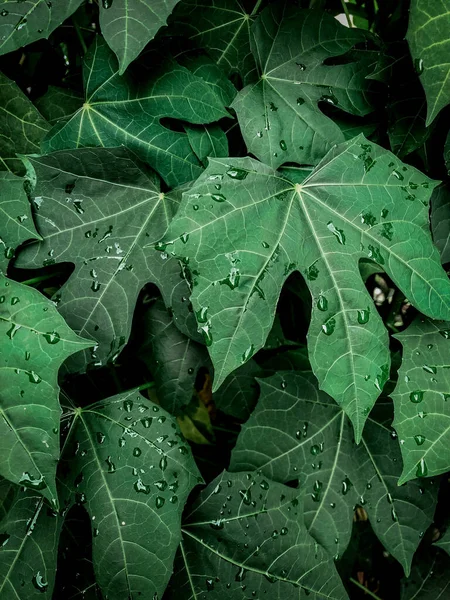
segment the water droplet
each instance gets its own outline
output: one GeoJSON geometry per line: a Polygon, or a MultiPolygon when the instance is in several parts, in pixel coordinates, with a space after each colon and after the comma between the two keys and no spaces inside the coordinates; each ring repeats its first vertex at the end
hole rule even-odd
{"type": "Polygon", "coordinates": [[[41,377],[34,371],[31,371],[27,372],[29,382],[31,383],[38,384],[42,381],[41,377]]]}
{"type": "Polygon", "coordinates": [[[12,324],[6,334],[8,337],[11,341],[17,332],[21,327],[21,325],[17,324],[12,324]]]}
{"type": "Polygon", "coordinates": [[[161,471],[165,471],[166,467],[167,469],[168,460],[167,462],[167,457],[165,454],[160,460],[159,465],[159,469],[160,467],[161,471]]]}
{"type": "Polygon", "coordinates": [[[44,334],[43,335],[45,339],[48,343],[52,345],[57,344],[60,340],[61,339],[59,333],[55,331],[51,332],[48,332],[44,334]]]}
{"type": "Polygon", "coordinates": [[[2,15],[3,17],[8,16],[9,12],[6,10],[2,10],[0,13],[1,17],[2,15]]]}
{"type": "Polygon", "coordinates": [[[242,357],[241,362],[244,363],[248,361],[252,356],[254,352],[254,346],[252,343],[251,346],[249,346],[243,354],[242,357]]]}
{"type": "Polygon", "coordinates": [[[8,259],[8,260],[13,258],[15,254],[15,251],[13,247],[5,247],[4,254],[5,258],[8,259]]]}
{"type": "Polygon", "coordinates": [[[219,281],[220,285],[227,285],[230,289],[234,290],[239,285],[240,277],[240,270],[234,267],[232,268],[231,268],[230,272],[227,277],[219,281]]]}
{"type": "Polygon", "coordinates": [[[269,488],[269,483],[267,481],[263,480],[260,483],[260,487],[264,490],[268,490],[269,488]]]}
{"type": "Polygon", "coordinates": [[[419,403],[423,401],[424,393],[423,391],[417,390],[410,393],[410,398],[411,402],[416,403],[416,404],[419,403]]]}
{"type": "Polygon", "coordinates": [[[226,201],[226,197],[222,194],[218,193],[217,194],[213,193],[215,194],[211,194],[211,198],[215,201],[219,203],[222,203],[226,201]]]}
{"type": "Polygon", "coordinates": [[[251,494],[251,490],[249,489],[247,490],[239,490],[239,493],[242,499],[242,502],[246,505],[250,505],[252,500],[251,494]]]}
{"type": "Polygon", "coordinates": [[[32,578],[32,583],[35,588],[41,593],[45,593],[48,587],[48,582],[46,582],[40,572],[39,570],[32,578]]]}
{"type": "Polygon", "coordinates": [[[439,333],[445,339],[450,339],[450,330],[440,330],[439,333]]]}
{"type": "Polygon", "coordinates": [[[423,73],[424,67],[424,62],[422,58],[416,58],[414,61],[414,67],[417,74],[420,75],[423,73]]]}
{"type": "Polygon", "coordinates": [[[346,477],[344,481],[342,483],[342,494],[345,495],[346,495],[352,486],[352,484],[348,477],[346,477]]]}
{"type": "Polygon", "coordinates": [[[368,306],[367,309],[362,309],[357,311],[357,320],[359,324],[365,324],[369,321],[370,315],[370,309],[368,306]]]}
{"type": "Polygon", "coordinates": [[[181,240],[183,244],[186,244],[188,242],[189,238],[189,233],[188,233],[184,232],[186,233],[181,234],[179,239],[181,240]]]}
{"type": "Polygon", "coordinates": [[[326,102],[334,106],[338,105],[338,102],[339,104],[337,97],[330,91],[332,93],[322,95],[320,98],[320,101],[326,102]]]}
{"type": "Polygon", "coordinates": [[[1,535],[0,533],[0,548],[5,546],[10,538],[10,535],[6,533],[2,533],[1,535]]]}
{"type": "Polygon", "coordinates": [[[370,212],[365,213],[361,214],[361,220],[363,224],[367,224],[371,227],[375,225],[376,225],[377,222],[375,216],[370,212]]]}
{"type": "Polygon", "coordinates": [[[419,462],[417,467],[416,474],[417,477],[426,477],[428,473],[428,468],[427,466],[424,458],[422,458],[419,462]]]}
{"type": "Polygon", "coordinates": [[[272,102],[270,102],[269,107],[271,111],[276,112],[278,109],[278,107],[272,102]]]}
{"type": "Polygon", "coordinates": [[[401,173],[397,170],[393,170],[392,174],[399,180],[402,181],[404,180],[404,177],[402,173],[401,173]]]}
{"type": "Polygon", "coordinates": [[[424,445],[422,444],[426,441],[426,437],[422,435],[419,434],[414,436],[414,439],[417,445],[424,445]]]}
{"type": "Polygon", "coordinates": [[[102,5],[104,9],[108,9],[112,6],[113,0],[102,0],[102,5]]]}
{"type": "Polygon", "coordinates": [[[165,500],[163,497],[159,496],[156,499],[155,504],[157,509],[161,509],[165,502],[165,500]]]}
{"type": "Polygon", "coordinates": [[[423,365],[423,370],[427,372],[432,374],[436,374],[437,373],[437,369],[435,366],[423,365]]]}
{"type": "Polygon", "coordinates": [[[240,181],[245,179],[247,176],[249,172],[247,170],[238,168],[230,168],[226,173],[230,178],[235,179],[240,181]]]}
{"type": "Polygon", "coordinates": [[[335,329],[336,323],[335,319],[333,317],[329,319],[326,323],[322,324],[322,330],[325,334],[329,336],[333,333],[335,329]]]}
{"type": "Polygon", "coordinates": [[[305,103],[305,99],[301,97],[298,97],[296,101],[299,106],[303,105],[305,103]]]}
{"type": "Polygon", "coordinates": [[[324,311],[323,312],[328,310],[328,301],[325,296],[321,295],[320,295],[317,301],[317,307],[320,311],[324,311]]]}
{"type": "Polygon", "coordinates": [[[98,292],[101,286],[100,282],[98,280],[94,280],[91,285],[91,290],[94,292],[98,292]]]}
{"type": "Polygon", "coordinates": [[[342,229],[336,228],[334,224],[331,221],[327,223],[327,228],[333,233],[340,244],[345,245],[346,239],[346,237],[342,229]]]}
{"type": "Polygon", "coordinates": [[[103,433],[99,432],[97,432],[96,435],[97,442],[100,444],[103,444],[106,438],[106,437],[103,433]]]}
{"type": "Polygon", "coordinates": [[[235,581],[240,582],[241,582],[245,579],[246,573],[244,567],[240,567],[236,575],[235,576],[235,581]]]}
{"type": "Polygon", "coordinates": [[[24,28],[27,22],[27,18],[23,16],[17,25],[16,23],[15,30],[19,31],[24,28]]]}
{"type": "Polygon", "coordinates": [[[368,257],[372,259],[376,262],[381,265],[382,265],[386,262],[382,256],[379,248],[372,245],[368,245],[368,257]]]}
{"type": "Polygon", "coordinates": [[[29,472],[24,472],[20,478],[19,483],[25,487],[36,490],[40,490],[44,489],[47,485],[44,476],[37,478],[31,476],[29,472]]]}
{"type": "Polygon", "coordinates": [[[284,151],[287,151],[287,146],[285,140],[280,140],[279,144],[281,149],[284,151]]]}
{"type": "Polygon", "coordinates": [[[113,463],[111,455],[110,457],[109,455],[105,461],[108,467],[108,473],[114,473],[116,470],[115,464],[113,463]]]}
{"type": "Polygon", "coordinates": [[[140,448],[136,447],[133,450],[133,455],[134,457],[138,457],[142,454],[142,450],[140,448]]]}
{"type": "Polygon", "coordinates": [[[310,453],[314,456],[318,455],[320,452],[320,446],[318,445],[313,445],[310,449],[310,453]]]}

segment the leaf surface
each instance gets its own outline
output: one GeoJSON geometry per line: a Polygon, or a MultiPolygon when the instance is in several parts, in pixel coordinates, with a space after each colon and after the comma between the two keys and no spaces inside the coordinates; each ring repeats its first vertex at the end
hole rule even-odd
{"type": "Polygon", "coordinates": [[[119,73],[123,74],[131,62],[136,59],[149,41],[153,39],[160,28],[165,25],[168,17],[179,0],[127,0],[126,2],[109,0],[104,0],[100,5],[100,24],[103,36],[116,55],[119,61],[119,73]]]}
{"type": "Polygon", "coordinates": [[[49,86],[47,92],[35,101],[35,105],[47,121],[52,125],[61,120],[74,114],[83,104],[83,98],[79,93],[67,88],[63,88],[54,86],[49,86]]]}
{"type": "Polygon", "coordinates": [[[169,303],[174,285],[180,280],[178,264],[172,265],[152,248],[143,248],[152,240],[157,241],[165,231],[177,207],[177,201],[173,193],[167,194],[161,193],[154,183],[153,177],[125,148],[113,149],[96,148],[57,152],[40,158],[29,157],[30,176],[37,181],[34,191],[35,219],[44,241],[27,247],[20,254],[17,264],[25,268],[37,268],[54,263],[71,262],[76,266],[74,272],[55,297],[60,312],[75,331],[96,340],[98,347],[89,353],[79,355],[70,365],[70,370],[84,370],[88,364],[99,366],[115,358],[127,341],[136,300],[143,285],[150,281],[156,283],[169,303]]]}
{"type": "Polygon", "coordinates": [[[415,478],[440,474],[450,469],[450,410],[449,406],[450,394],[450,322],[440,322],[418,318],[403,332],[395,336],[403,345],[403,357],[396,388],[392,395],[395,408],[395,417],[394,426],[399,436],[403,460],[403,470],[399,484],[415,478]]]}
{"type": "Polygon", "coordinates": [[[169,599],[176,598],[186,599],[199,598],[209,592],[208,596],[215,600],[242,596],[243,588],[256,592],[255,597],[282,598],[289,600],[297,600],[306,595],[315,600],[324,599],[343,600],[348,598],[332,561],[323,549],[314,542],[303,523],[302,506],[299,491],[250,473],[233,474],[225,472],[218,477],[202,492],[183,522],[182,531],[182,540],[175,568],[175,574],[168,592],[169,599]]]}
{"type": "Polygon", "coordinates": [[[55,309],[54,304],[35,290],[10,280],[0,274],[0,386],[0,475],[11,481],[39,492],[57,506],[55,479],[56,464],[59,457],[59,431],[60,409],[58,398],[59,389],[57,381],[58,369],[69,356],[93,344],[75,335],[55,309]]]}
{"type": "Polygon", "coordinates": [[[180,540],[181,514],[189,492],[201,479],[189,448],[180,432],[173,417],[134,390],[107,399],[83,409],[77,409],[63,453],[61,476],[67,491],[65,502],[68,506],[75,501],[84,505],[91,519],[93,534],[93,560],[96,579],[104,595],[113,600],[141,596],[149,599],[155,594],[160,598],[172,572],[173,559],[180,540]]]}
{"type": "Polygon", "coordinates": [[[186,134],[168,128],[161,124],[161,118],[181,119],[193,124],[203,124],[210,123],[228,115],[223,104],[221,95],[201,77],[196,76],[173,60],[152,54],[146,57],[146,65],[140,64],[132,71],[121,78],[116,58],[103,40],[98,36],[86,56],[84,68],[85,98],[83,106],[64,123],[58,123],[50,132],[43,146],[46,152],[57,150],[93,146],[113,147],[124,145],[153,167],[171,187],[182,184],[195,178],[201,173],[202,168],[190,145],[186,134]]]}
{"type": "MultiPolygon", "coordinates": [[[[23,164],[16,154],[29,154],[39,152],[40,148],[40,143],[49,129],[49,125],[30,101],[15,83],[0,72],[0,170],[8,170],[18,174],[24,174],[23,164]]],[[[23,4],[13,2],[17,6],[23,6],[23,4]]]]}
{"type": "Polygon", "coordinates": [[[327,60],[340,56],[351,50],[354,45],[365,40],[364,31],[345,27],[325,12],[301,10],[287,7],[282,3],[262,12],[252,29],[252,51],[257,62],[259,79],[239,92],[232,106],[236,111],[241,129],[248,151],[264,162],[276,168],[284,163],[316,164],[333,145],[344,141],[344,135],[338,126],[320,110],[320,103],[329,104],[354,115],[365,115],[371,111],[373,96],[371,89],[374,84],[366,78],[374,67],[375,53],[359,50],[343,64],[326,64],[327,60]]]}
{"type": "Polygon", "coordinates": [[[434,189],[431,201],[431,227],[434,242],[440,252],[442,264],[450,262],[450,189],[447,184],[443,184],[434,189]]]}
{"type": "Polygon", "coordinates": [[[450,11],[446,2],[439,0],[431,4],[422,2],[418,0],[412,0],[409,12],[409,23],[406,37],[408,42],[416,70],[420,77],[427,99],[427,113],[426,126],[430,125],[441,110],[449,103],[450,93],[450,66],[448,62],[448,54],[450,50],[450,40],[448,36],[450,25],[450,11]]]}
{"type": "Polygon", "coordinates": [[[307,493],[305,497],[305,523],[311,535],[333,555],[341,556],[349,544],[355,503],[364,506],[374,531],[384,546],[402,565],[407,574],[410,570],[411,561],[425,531],[432,521],[437,500],[438,486],[427,485],[422,488],[417,481],[400,488],[396,484],[401,472],[401,457],[397,439],[389,426],[391,411],[377,405],[368,420],[359,447],[355,446],[350,424],[344,412],[324,393],[319,391],[313,377],[286,371],[258,381],[262,392],[256,408],[243,428],[232,455],[230,467],[231,471],[257,470],[267,477],[285,483],[299,478],[307,493]]]}
{"type": "Polygon", "coordinates": [[[26,194],[24,190],[24,179],[9,172],[0,172],[0,270],[6,271],[9,260],[14,256],[16,248],[22,243],[30,239],[39,239],[40,237],[35,228],[31,212],[31,208],[26,194]]]}
{"type": "Polygon", "coordinates": [[[302,184],[294,184],[268,167],[251,159],[214,159],[189,192],[184,194],[182,204],[165,237],[156,247],[188,260],[193,282],[192,302],[215,368],[214,392],[226,376],[263,347],[273,322],[276,305],[282,285],[290,273],[297,270],[304,275],[313,299],[312,319],[308,335],[308,349],[313,370],[321,386],[342,406],[353,422],[358,442],[365,421],[389,374],[389,357],[386,332],[361,279],[357,261],[367,257],[381,265],[412,303],[424,313],[437,318],[450,318],[450,285],[430,238],[427,203],[435,183],[413,168],[402,164],[390,153],[360,136],[333,149],[302,184]]]}
{"type": "Polygon", "coordinates": [[[51,600],[55,577],[59,535],[62,519],[56,514],[51,512],[38,492],[18,490],[19,488],[4,479],[0,479],[0,597],[18,600],[51,600]]]}
{"type": "Polygon", "coordinates": [[[0,55],[8,53],[42,38],[48,38],[53,31],[80,6],[83,0],[4,0],[1,5],[0,36],[0,55]]]}

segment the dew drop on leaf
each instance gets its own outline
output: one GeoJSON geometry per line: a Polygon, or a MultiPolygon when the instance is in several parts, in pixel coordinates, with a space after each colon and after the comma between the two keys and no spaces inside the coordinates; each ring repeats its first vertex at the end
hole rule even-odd
{"type": "Polygon", "coordinates": [[[418,434],[419,435],[415,435],[414,438],[415,441],[418,446],[423,445],[423,444],[426,440],[426,437],[422,435],[418,434]]]}
{"type": "Polygon", "coordinates": [[[417,404],[423,401],[424,393],[423,391],[417,390],[416,391],[412,391],[410,394],[410,401],[416,404],[417,404]]]}

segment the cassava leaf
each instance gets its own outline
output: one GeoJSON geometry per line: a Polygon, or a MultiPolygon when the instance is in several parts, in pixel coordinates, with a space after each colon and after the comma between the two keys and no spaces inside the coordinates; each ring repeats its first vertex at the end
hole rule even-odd
{"type": "Polygon", "coordinates": [[[430,3],[425,3],[420,0],[412,0],[410,5],[408,30],[406,36],[417,73],[419,74],[427,99],[427,111],[426,126],[430,125],[442,109],[449,103],[450,93],[450,66],[447,59],[450,46],[450,41],[448,37],[448,33],[450,26],[450,12],[446,3],[441,0],[430,3]]]}
{"type": "Polygon", "coordinates": [[[235,474],[224,472],[212,482],[200,495],[183,521],[182,540],[175,567],[175,573],[168,591],[168,599],[188,599],[206,597],[216,600],[242,597],[243,589],[255,591],[255,597],[292,600],[297,600],[305,595],[314,600],[326,599],[333,600],[348,598],[331,560],[323,549],[314,542],[303,523],[302,502],[299,491],[251,473],[241,473],[235,474]]]}
{"type": "Polygon", "coordinates": [[[431,227],[433,236],[433,240],[440,252],[442,264],[450,262],[450,190],[448,184],[442,184],[433,191],[431,202],[431,227]]]}
{"type": "Polygon", "coordinates": [[[52,513],[46,505],[42,496],[30,490],[23,491],[5,479],[0,479],[0,597],[5,599],[26,600],[51,600],[55,576],[59,534],[62,520],[56,513],[52,513]]]}
{"type": "Polygon", "coordinates": [[[415,169],[402,164],[394,155],[360,136],[333,149],[302,184],[293,184],[267,166],[250,159],[212,159],[206,171],[183,197],[182,204],[165,237],[156,247],[188,260],[193,282],[192,302],[215,368],[214,392],[227,375],[263,347],[271,327],[281,287],[289,274],[298,270],[304,275],[313,298],[312,318],[308,336],[309,354],[313,370],[321,385],[344,409],[352,421],[359,442],[365,420],[388,376],[389,364],[387,334],[364,286],[358,268],[359,259],[369,258],[381,265],[410,301],[423,313],[436,318],[450,318],[450,285],[430,238],[427,203],[435,183],[415,169]]]}
{"type": "Polygon", "coordinates": [[[146,64],[135,65],[134,71],[120,77],[116,59],[102,38],[97,37],[85,58],[84,74],[85,90],[85,101],[81,108],[65,122],[60,122],[50,132],[43,146],[46,152],[50,151],[88,146],[115,146],[124,145],[153,167],[171,187],[195,179],[201,172],[202,168],[191,148],[187,134],[169,129],[160,123],[162,118],[181,119],[193,124],[207,124],[228,115],[218,92],[201,77],[196,76],[170,58],[163,58],[154,54],[146,56],[146,64]]]}
{"type": "Polygon", "coordinates": [[[104,0],[100,5],[100,23],[103,36],[118,58],[119,64],[119,73],[123,74],[129,65],[140,53],[149,41],[153,39],[160,28],[165,25],[168,17],[179,0],[127,0],[126,2],[109,0],[104,0]]]}
{"type": "Polygon", "coordinates": [[[403,460],[403,470],[399,485],[414,478],[440,474],[450,469],[450,410],[448,401],[450,397],[450,322],[439,322],[417,317],[413,323],[403,332],[395,336],[403,345],[403,358],[395,390],[392,394],[395,408],[395,418],[394,425],[399,437],[403,460]]]}
{"type": "Polygon", "coordinates": [[[437,500],[438,486],[427,484],[421,488],[418,482],[411,482],[401,488],[396,485],[401,472],[401,458],[397,440],[389,426],[392,414],[389,406],[377,405],[368,420],[359,447],[355,446],[350,424],[344,412],[325,393],[319,392],[314,377],[286,371],[259,381],[261,394],[256,408],[242,430],[232,455],[230,467],[231,471],[257,470],[267,477],[285,483],[299,478],[307,492],[305,499],[305,523],[311,535],[333,555],[340,557],[347,548],[351,535],[354,506],[359,503],[367,512],[373,529],[386,549],[400,562],[408,575],[413,556],[425,531],[432,521],[437,500]]]}
{"type": "Polygon", "coordinates": [[[223,157],[228,156],[228,143],[226,135],[219,125],[199,126],[185,125],[185,130],[188,136],[189,142],[193,151],[201,163],[206,166],[208,157],[223,157]]]}
{"type": "Polygon", "coordinates": [[[43,38],[48,38],[53,31],[80,6],[83,0],[4,0],[1,4],[0,37],[0,55],[4,54],[43,38]]]}
{"type": "Polygon", "coordinates": [[[175,419],[135,391],[131,391],[75,411],[68,439],[64,448],[60,476],[65,487],[65,503],[68,507],[75,501],[84,505],[91,519],[93,534],[93,562],[97,581],[104,595],[113,600],[142,596],[146,598],[161,597],[172,571],[173,559],[180,540],[181,514],[189,492],[201,480],[190,451],[178,429],[175,419]]]}
{"type": "Polygon", "coordinates": [[[6,271],[9,260],[14,256],[16,248],[22,243],[27,240],[34,239],[41,239],[35,228],[28,199],[24,189],[24,180],[20,177],[8,172],[0,172],[0,271],[6,271]]]}
{"type": "Polygon", "coordinates": [[[376,53],[361,50],[349,55],[343,64],[327,64],[327,61],[341,56],[366,39],[363,31],[342,26],[331,16],[324,12],[300,10],[281,3],[264,10],[252,28],[252,51],[257,61],[259,78],[257,82],[249,85],[240,92],[233,103],[248,151],[275,168],[286,162],[316,164],[333,145],[344,141],[344,135],[339,127],[320,110],[320,103],[330,104],[354,115],[365,115],[371,111],[373,95],[370,91],[375,84],[366,78],[376,62],[376,53]]]}
{"type": "Polygon", "coordinates": [[[191,401],[195,388],[196,377],[200,368],[211,369],[209,357],[205,347],[182,334],[175,325],[172,319],[161,300],[158,300],[147,312],[141,325],[144,340],[139,349],[139,356],[149,368],[155,380],[157,397],[162,407],[175,415],[181,414],[183,410],[191,401]]]}
{"type": "Polygon", "coordinates": [[[47,121],[53,125],[59,121],[74,114],[83,105],[83,98],[79,93],[67,88],[62,88],[53,86],[49,86],[47,92],[35,101],[35,105],[47,121]]]}
{"type": "Polygon", "coordinates": [[[402,580],[401,596],[400,600],[428,600],[432,598],[442,600],[446,599],[450,592],[450,559],[446,556],[444,552],[434,551],[428,548],[420,553],[414,563],[410,578],[402,580]]]}
{"type": "Polygon", "coordinates": [[[230,374],[222,385],[213,395],[214,403],[219,410],[240,420],[246,420],[250,415],[256,404],[258,393],[258,387],[254,378],[262,374],[262,370],[254,360],[250,360],[234,371],[230,374]]]}
{"type": "Polygon", "coordinates": [[[58,505],[55,483],[56,464],[59,457],[59,430],[60,410],[57,379],[58,370],[64,360],[74,353],[89,347],[92,343],[79,337],[69,328],[52,303],[37,291],[8,279],[0,274],[0,383],[0,475],[13,482],[38,491],[52,502],[54,506],[58,505]]]}
{"type": "Polygon", "coordinates": [[[180,281],[179,268],[175,260],[172,265],[153,249],[143,247],[151,240],[156,241],[165,231],[177,207],[176,195],[161,193],[144,167],[136,162],[130,152],[123,148],[115,149],[95,148],[58,152],[38,158],[31,156],[28,162],[30,177],[37,182],[34,191],[35,219],[44,241],[24,248],[16,263],[23,268],[36,268],[59,262],[72,262],[75,266],[75,272],[57,293],[58,310],[74,330],[95,340],[98,346],[91,352],[78,355],[70,364],[70,370],[84,370],[88,364],[99,366],[114,358],[125,344],[130,333],[132,317],[137,297],[144,284],[151,281],[159,286],[164,297],[170,302],[174,285],[180,281]]]}
{"type": "MultiPolygon", "coordinates": [[[[216,63],[228,75],[239,74],[246,85],[254,78],[255,62],[250,49],[250,29],[255,15],[253,10],[250,15],[246,12],[241,2],[237,0],[213,0],[206,2],[202,0],[184,0],[176,6],[173,17],[175,28],[181,35],[186,36],[197,46],[206,50],[216,63]]],[[[257,9],[259,3],[255,0],[253,7],[257,9]]]]}
{"type": "MultiPolygon", "coordinates": [[[[8,170],[18,174],[23,174],[24,170],[22,162],[16,154],[29,154],[39,152],[41,141],[49,129],[49,125],[30,101],[15,83],[0,73],[0,170],[8,170]]],[[[14,2],[14,5],[23,7],[25,5],[14,2]]]]}
{"type": "Polygon", "coordinates": [[[435,541],[435,545],[442,549],[446,551],[449,556],[450,556],[450,536],[448,531],[447,531],[442,538],[440,538],[436,543],[435,541]]]}

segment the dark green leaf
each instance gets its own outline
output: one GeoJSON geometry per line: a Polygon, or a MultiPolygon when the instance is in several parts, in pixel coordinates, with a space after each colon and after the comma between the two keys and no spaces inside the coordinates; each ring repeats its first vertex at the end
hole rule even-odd
{"type": "Polygon", "coordinates": [[[75,91],[65,88],[50,86],[47,92],[35,102],[36,107],[49,123],[53,125],[57,122],[65,118],[72,116],[83,105],[83,97],[75,91]]]}
{"type": "Polygon", "coordinates": [[[411,577],[402,581],[401,600],[444,600],[450,595],[450,559],[442,552],[425,551],[425,549],[416,559],[412,570],[411,577]]]}
{"type": "Polygon", "coordinates": [[[450,262],[450,189],[448,185],[444,184],[434,189],[431,199],[431,225],[434,242],[440,252],[442,264],[450,262]]]}

